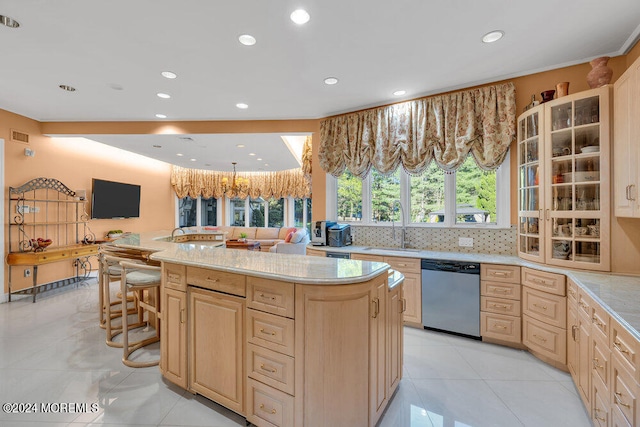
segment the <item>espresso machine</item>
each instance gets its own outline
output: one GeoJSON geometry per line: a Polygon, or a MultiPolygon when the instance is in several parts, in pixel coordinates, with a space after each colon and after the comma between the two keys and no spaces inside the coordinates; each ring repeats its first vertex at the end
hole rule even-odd
{"type": "Polygon", "coordinates": [[[324,246],[328,245],[328,228],[336,224],[335,222],[331,221],[316,221],[314,226],[312,230],[311,244],[315,246],[324,246]]]}

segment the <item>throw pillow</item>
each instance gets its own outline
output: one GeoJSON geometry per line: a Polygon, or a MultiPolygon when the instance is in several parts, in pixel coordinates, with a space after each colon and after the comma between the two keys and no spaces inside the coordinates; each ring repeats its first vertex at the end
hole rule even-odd
{"type": "Polygon", "coordinates": [[[288,233],[285,239],[285,243],[290,243],[293,235],[295,233],[291,232],[288,232],[288,233]]]}
{"type": "Polygon", "coordinates": [[[293,243],[299,243],[305,238],[306,234],[306,229],[302,228],[302,229],[296,231],[293,235],[290,242],[293,243]]]}

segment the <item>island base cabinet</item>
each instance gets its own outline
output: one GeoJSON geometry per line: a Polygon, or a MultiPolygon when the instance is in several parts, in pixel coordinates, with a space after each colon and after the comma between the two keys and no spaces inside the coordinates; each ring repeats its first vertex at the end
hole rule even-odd
{"type": "MultiPolygon", "coordinates": [[[[295,316],[296,321],[295,340],[295,425],[309,427],[333,427],[372,426],[376,423],[370,418],[369,403],[371,377],[377,378],[372,370],[370,352],[376,355],[377,349],[370,348],[375,342],[376,306],[374,302],[378,296],[377,287],[370,282],[341,286],[301,286],[296,289],[295,316]]],[[[386,274],[381,279],[386,282],[386,274]]]]}
{"type": "Polygon", "coordinates": [[[165,378],[177,385],[185,389],[188,387],[187,366],[187,322],[186,317],[187,297],[186,292],[177,291],[172,289],[165,288],[162,293],[161,298],[161,320],[162,322],[160,330],[161,337],[160,344],[161,350],[160,369],[165,378]]]}
{"type": "Polygon", "coordinates": [[[247,409],[246,420],[258,427],[294,427],[294,398],[288,394],[272,388],[249,378],[247,381],[247,409]]]}
{"type": "Polygon", "coordinates": [[[542,322],[523,314],[523,344],[527,346],[535,355],[542,356],[543,360],[558,368],[566,370],[566,359],[567,355],[566,336],[566,330],[542,322]]]}
{"type": "Polygon", "coordinates": [[[245,299],[212,291],[189,287],[189,365],[190,387],[191,391],[201,394],[240,414],[244,414],[244,384],[245,380],[244,367],[244,337],[245,299]]]}
{"type": "Polygon", "coordinates": [[[595,372],[592,377],[591,416],[594,426],[601,427],[609,427],[611,422],[609,391],[607,387],[603,383],[595,372]]]}

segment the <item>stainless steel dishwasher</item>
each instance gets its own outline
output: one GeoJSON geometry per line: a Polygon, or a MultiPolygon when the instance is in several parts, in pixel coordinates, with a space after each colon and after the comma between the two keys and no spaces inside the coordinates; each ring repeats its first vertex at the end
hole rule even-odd
{"type": "Polygon", "coordinates": [[[422,323],[424,327],[480,338],[480,263],[427,259],[423,259],[421,263],[422,275],[422,323]]]}

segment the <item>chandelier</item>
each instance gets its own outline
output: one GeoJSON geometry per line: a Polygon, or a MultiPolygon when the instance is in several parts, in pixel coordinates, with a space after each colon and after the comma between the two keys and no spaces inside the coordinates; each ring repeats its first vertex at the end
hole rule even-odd
{"type": "Polygon", "coordinates": [[[249,182],[248,178],[240,177],[237,176],[236,167],[237,162],[232,162],[233,168],[232,177],[232,181],[229,185],[229,178],[226,176],[222,178],[222,189],[225,194],[229,197],[238,197],[239,194],[247,194],[249,186],[249,182]]]}

